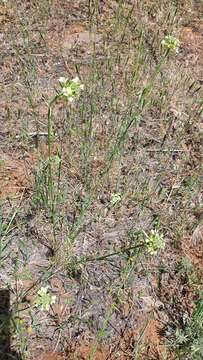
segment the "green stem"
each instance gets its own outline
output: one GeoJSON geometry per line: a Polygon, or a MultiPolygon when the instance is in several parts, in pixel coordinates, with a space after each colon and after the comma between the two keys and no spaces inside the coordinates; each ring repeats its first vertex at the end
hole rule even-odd
{"type": "Polygon", "coordinates": [[[58,93],[57,95],[53,97],[48,106],[48,203],[50,203],[50,207],[52,216],[52,220],[53,222],[54,214],[54,198],[53,185],[52,166],[52,137],[53,133],[52,128],[52,108],[53,106],[56,102],[59,97],[58,93]]]}
{"type": "Polygon", "coordinates": [[[144,247],[145,245],[144,243],[140,243],[140,244],[134,246],[123,248],[118,251],[114,252],[101,256],[96,257],[88,256],[84,258],[77,262],[79,263],[96,261],[101,261],[107,259],[109,257],[122,254],[127,252],[131,250],[134,250],[141,247],[144,247]]]}

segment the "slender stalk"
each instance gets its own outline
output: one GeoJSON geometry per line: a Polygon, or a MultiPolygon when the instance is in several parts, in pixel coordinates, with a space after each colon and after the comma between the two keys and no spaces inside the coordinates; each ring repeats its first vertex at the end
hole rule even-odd
{"type": "Polygon", "coordinates": [[[54,209],[55,211],[54,200],[53,182],[52,167],[52,141],[53,135],[52,116],[52,108],[53,106],[56,102],[59,97],[58,93],[57,95],[53,97],[53,98],[50,102],[48,108],[48,153],[48,200],[50,207],[52,219],[53,222],[54,218],[54,209]]]}
{"type": "Polygon", "coordinates": [[[102,256],[95,257],[91,256],[88,256],[78,261],[78,263],[91,262],[96,261],[100,261],[105,260],[110,257],[117,255],[123,254],[131,250],[134,250],[138,248],[144,247],[145,245],[144,243],[140,243],[140,244],[133,246],[123,248],[118,251],[107,254],[102,256]]]}

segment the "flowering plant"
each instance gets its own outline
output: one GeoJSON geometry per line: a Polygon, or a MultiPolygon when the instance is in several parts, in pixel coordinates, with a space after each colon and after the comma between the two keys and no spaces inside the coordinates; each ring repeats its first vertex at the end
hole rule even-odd
{"type": "Polygon", "coordinates": [[[161,43],[162,46],[166,49],[170,51],[171,49],[171,51],[175,51],[177,53],[179,50],[180,45],[180,41],[175,37],[171,35],[166,35],[168,36],[165,36],[161,43]]]}
{"type": "Polygon", "coordinates": [[[164,238],[162,234],[159,234],[157,230],[151,230],[151,232],[148,236],[147,234],[145,240],[145,245],[148,253],[151,255],[155,255],[159,252],[157,251],[163,250],[165,246],[165,242],[164,238]]]}
{"type": "Polygon", "coordinates": [[[121,194],[119,193],[114,193],[111,195],[111,199],[110,202],[111,206],[113,206],[117,204],[117,203],[121,201],[121,194]]]}
{"type": "Polygon", "coordinates": [[[60,87],[61,85],[61,90],[59,95],[63,97],[69,101],[69,102],[73,102],[75,97],[76,98],[79,97],[81,91],[84,90],[84,85],[82,84],[81,83],[79,78],[77,77],[76,77],[71,80],[68,80],[70,79],[64,77],[60,77],[59,79],[60,87]]]}
{"type": "Polygon", "coordinates": [[[38,307],[43,311],[49,311],[50,306],[56,302],[56,296],[49,293],[48,292],[48,287],[41,287],[41,289],[37,292],[37,296],[35,302],[35,306],[38,307]]]}

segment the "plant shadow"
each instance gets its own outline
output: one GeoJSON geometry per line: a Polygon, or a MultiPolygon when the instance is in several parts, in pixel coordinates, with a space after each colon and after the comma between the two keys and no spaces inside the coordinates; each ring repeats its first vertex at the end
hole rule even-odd
{"type": "Polygon", "coordinates": [[[11,317],[10,306],[10,294],[9,290],[3,289],[1,289],[0,292],[0,360],[21,360],[21,356],[17,353],[11,349],[11,338],[10,321],[11,317]]]}

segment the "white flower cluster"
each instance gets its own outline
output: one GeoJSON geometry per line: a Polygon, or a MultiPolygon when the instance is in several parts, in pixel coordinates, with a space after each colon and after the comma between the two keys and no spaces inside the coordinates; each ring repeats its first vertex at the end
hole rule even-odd
{"type": "Polygon", "coordinates": [[[55,295],[51,295],[48,291],[48,287],[41,287],[41,289],[37,292],[37,296],[35,302],[35,306],[38,307],[43,311],[49,311],[50,306],[54,304],[56,301],[56,297],[55,295]]]}
{"type": "Polygon", "coordinates": [[[169,50],[174,51],[177,53],[178,53],[180,45],[180,41],[175,37],[171,35],[166,35],[168,36],[165,36],[161,43],[163,47],[169,50]]]}
{"type": "Polygon", "coordinates": [[[121,201],[121,194],[119,193],[114,193],[111,195],[111,199],[110,202],[111,206],[113,206],[117,204],[117,203],[121,201]]]}
{"type": "Polygon", "coordinates": [[[146,236],[145,241],[146,248],[148,253],[151,255],[155,255],[159,252],[157,251],[163,250],[165,246],[165,242],[164,238],[162,234],[159,234],[157,230],[151,230],[151,232],[150,234],[146,236]]]}
{"type": "Polygon", "coordinates": [[[77,77],[76,77],[71,80],[68,80],[70,79],[64,77],[60,77],[59,80],[59,81],[61,88],[61,96],[68,100],[69,102],[73,102],[75,98],[79,97],[81,91],[84,90],[84,85],[82,84],[81,83],[79,78],[77,77]]]}

